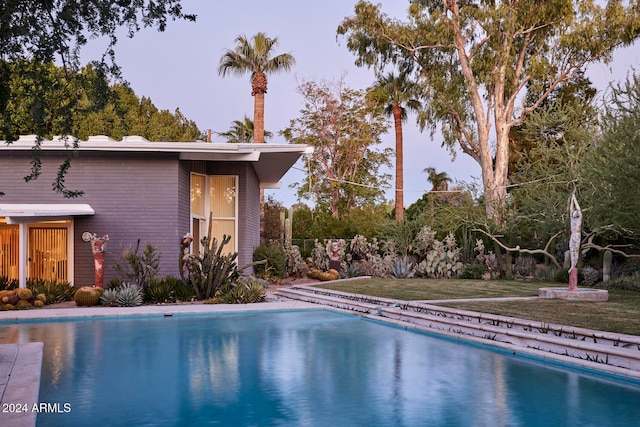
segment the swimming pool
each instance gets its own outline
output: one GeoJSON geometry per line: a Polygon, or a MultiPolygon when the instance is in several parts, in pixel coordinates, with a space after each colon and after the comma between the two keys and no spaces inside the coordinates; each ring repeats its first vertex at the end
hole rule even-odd
{"type": "Polygon", "coordinates": [[[40,402],[68,404],[69,412],[38,414],[38,426],[201,426],[343,426],[609,426],[637,425],[640,414],[640,387],[637,383],[610,378],[586,371],[549,365],[486,348],[396,328],[355,316],[322,310],[308,311],[206,315],[0,324],[0,343],[36,341],[45,342],[40,402]]]}

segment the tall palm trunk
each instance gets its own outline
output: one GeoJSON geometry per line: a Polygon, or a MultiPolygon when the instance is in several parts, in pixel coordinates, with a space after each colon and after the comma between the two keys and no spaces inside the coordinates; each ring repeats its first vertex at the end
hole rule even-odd
{"type": "Polygon", "coordinates": [[[264,93],[257,93],[254,97],[254,143],[265,143],[264,134],[264,93]]]}
{"type": "Polygon", "coordinates": [[[403,178],[403,144],[402,121],[402,108],[397,104],[393,104],[393,113],[395,129],[396,149],[396,160],[395,177],[396,181],[395,190],[395,219],[399,222],[403,221],[404,217],[403,178]]]}
{"type": "Polygon", "coordinates": [[[252,94],[254,97],[254,143],[264,143],[264,95],[267,91],[267,80],[265,74],[261,72],[256,72],[252,79],[252,94]]]}

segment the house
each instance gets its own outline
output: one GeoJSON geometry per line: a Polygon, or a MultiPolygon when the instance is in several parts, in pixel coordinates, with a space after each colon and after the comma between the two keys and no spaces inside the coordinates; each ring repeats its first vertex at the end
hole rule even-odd
{"type": "Polygon", "coordinates": [[[66,198],[52,190],[52,183],[60,166],[69,154],[73,137],[44,140],[41,144],[42,174],[36,181],[24,182],[31,169],[32,151],[37,138],[32,134],[9,144],[0,141],[0,192],[6,193],[0,199],[0,275],[19,279],[22,287],[28,278],[67,280],[77,286],[94,284],[94,263],[91,245],[83,240],[83,233],[110,236],[106,244],[104,278],[106,283],[117,275],[113,269],[125,249],[135,247],[139,239],[141,250],[149,242],[161,253],[159,276],[179,275],[180,241],[189,232],[193,237],[192,252],[210,227],[214,236],[221,240],[223,234],[230,235],[229,251],[238,251],[238,264],[243,265],[252,261],[253,250],[259,245],[260,221],[260,188],[279,188],[279,181],[297,160],[310,149],[303,145],[277,144],[239,144],[196,142],[151,142],[137,136],[129,136],[118,142],[105,136],[93,136],[78,142],[78,157],[73,157],[65,182],[66,188],[85,192],[80,198],[66,198]]]}

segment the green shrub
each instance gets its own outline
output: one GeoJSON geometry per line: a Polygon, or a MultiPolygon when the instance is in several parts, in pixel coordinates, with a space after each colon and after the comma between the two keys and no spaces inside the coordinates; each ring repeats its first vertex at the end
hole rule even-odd
{"type": "Polygon", "coordinates": [[[164,279],[159,279],[155,278],[150,280],[146,286],[143,291],[143,298],[145,302],[154,303],[167,303],[174,302],[174,291],[170,283],[169,283],[164,279]]]}
{"type": "Polygon", "coordinates": [[[568,270],[563,268],[556,271],[553,281],[560,283],[569,283],[569,275],[568,270]]]}
{"type": "Polygon", "coordinates": [[[285,277],[285,255],[283,247],[279,245],[260,245],[254,250],[253,257],[253,261],[256,262],[266,260],[266,264],[258,264],[254,266],[254,271],[257,276],[264,275],[266,271],[272,271],[273,275],[281,279],[285,277]]]}
{"type": "Polygon", "coordinates": [[[515,261],[513,268],[513,274],[517,277],[527,277],[534,276],[537,263],[535,258],[531,256],[519,256],[515,261]]]}
{"type": "Polygon", "coordinates": [[[461,279],[473,279],[475,280],[482,279],[485,272],[485,268],[484,265],[478,264],[473,264],[469,265],[465,265],[463,269],[461,275],[461,279]]]}
{"type": "Polygon", "coordinates": [[[114,268],[119,275],[121,279],[134,283],[143,289],[151,280],[155,279],[159,268],[159,264],[161,255],[158,251],[156,247],[147,243],[140,255],[140,239],[138,239],[135,249],[128,248],[124,250],[121,257],[121,261],[116,264],[114,268]]]}
{"type": "Polygon", "coordinates": [[[18,288],[20,282],[16,279],[10,279],[6,276],[0,276],[0,290],[12,290],[18,288]]]}
{"type": "Polygon", "coordinates": [[[638,292],[640,292],[640,272],[636,270],[633,274],[615,279],[610,280],[604,284],[605,289],[624,290],[638,292]]]}
{"type": "Polygon", "coordinates": [[[53,304],[73,300],[76,290],[70,283],[65,281],[58,282],[40,279],[27,279],[27,288],[31,290],[34,295],[43,294],[45,298],[44,304],[53,304]]]}
{"type": "MultiPolygon", "coordinates": [[[[555,281],[555,278],[558,273],[558,268],[553,265],[546,265],[541,268],[537,269],[534,275],[534,280],[540,282],[551,282],[555,281]]],[[[567,280],[568,282],[568,277],[567,280]]]]}
{"type": "Polygon", "coordinates": [[[602,275],[600,271],[592,267],[589,266],[582,269],[582,280],[581,285],[583,286],[592,287],[602,280],[602,275]]]}
{"type": "Polygon", "coordinates": [[[183,301],[191,301],[196,297],[192,287],[189,286],[181,281],[180,279],[173,276],[166,276],[163,280],[169,285],[173,292],[173,298],[174,302],[183,301]]]}
{"type": "Polygon", "coordinates": [[[242,276],[235,281],[223,287],[220,291],[218,297],[220,302],[232,304],[242,304],[263,302],[266,298],[264,281],[250,276],[242,276]]]}

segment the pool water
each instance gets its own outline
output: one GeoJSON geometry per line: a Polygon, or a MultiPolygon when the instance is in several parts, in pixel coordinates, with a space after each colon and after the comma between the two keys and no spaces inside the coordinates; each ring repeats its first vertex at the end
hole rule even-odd
{"type": "Polygon", "coordinates": [[[422,426],[632,426],[640,421],[640,385],[580,370],[553,366],[490,349],[405,330],[354,316],[322,310],[314,311],[227,314],[142,318],[0,324],[0,343],[36,341],[45,342],[40,402],[67,404],[71,412],[38,414],[38,426],[422,426]]]}

